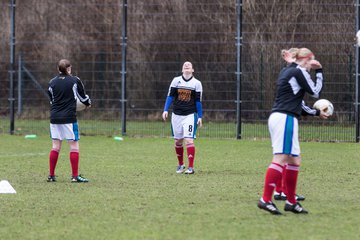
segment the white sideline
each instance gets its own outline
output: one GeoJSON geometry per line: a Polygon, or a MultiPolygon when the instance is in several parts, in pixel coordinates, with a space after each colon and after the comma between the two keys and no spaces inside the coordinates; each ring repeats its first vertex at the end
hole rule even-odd
{"type": "Polygon", "coordinates": [[[0,154],[0,158],[14,157],[18,157],[37,156],[47,155],[49,153],[32,153],[16,154],[4,154],[4,156],[1,152],[0,154]]]}

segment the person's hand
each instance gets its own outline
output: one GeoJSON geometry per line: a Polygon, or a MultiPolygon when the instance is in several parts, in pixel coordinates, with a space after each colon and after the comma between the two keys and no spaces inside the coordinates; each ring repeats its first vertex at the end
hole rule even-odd
{"type": "Polygon", "coordinates": [[[90,107],[91,109],[91,105],[89,105],[85,107],[85,110],[89,109],[90,107]]]}
{"type": "Polygon", "coordinates": [[[326,120],[324,119],[328,119],[330,115],[325,112],[326,110],[325,108],[324,110],[320,110],[320,115],[319,116],[320,118],[326,120]]]}
{"type": "Polygon", "coordinates": [[[165,111],[162,113],[162,117],[165,122],[168,116],[168,112],[166,111],[165,111]]]}
{"type": "Polygon", "coordinates": [[[198,118],[197,124],[200,129],[202,126],[202,118],[198,118]]]}
{"type": "Polygon", "coordinates": [[[310,60],[310,65],[311,69],[317,70],[315,69],[321,69],[322,67],[322,66],[319,61],[315,60],[310,60]]]}

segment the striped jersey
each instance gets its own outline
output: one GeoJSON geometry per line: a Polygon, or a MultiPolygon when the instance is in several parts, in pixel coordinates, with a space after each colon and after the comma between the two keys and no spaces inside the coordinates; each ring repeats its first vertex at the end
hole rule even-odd
{"type": "Polygon", "coordinates": [[[173,79],[171,83],[169,88],[168,95],[169,96],[174,98],[173,107],[173,112],[177,115],[188,115],[197,112],[196,102],[202,102],[202,94],[203,90],[201,82],[192,76],[190,79],[186,79],[182,76],[178,76],[173,79]]]}
{"type": "Polygon", "coordinates": [[[319,98],[319,95],[322,89],[323,82],[323,78],[322,69],[316,69],[316,82],[312,81],[310,74],[306,70],[295,63],[293,63],[288,66],[282,69],[279,75],[277,82],[277,91],[275,101],[271,112],[279,112],[292,115],[298,118],[302,115],[302,103],[304,96],[306,92],[316,98],[319,98]]]}
{"type": "Polygon", "coordinates": [[[50,122],[53,124],[60,124],[73,123],[77,122],[76,113],[76,103],[77,99],[78,99],[87,106],[91,105],[91,100],[85,93],[83,84],[79,78],[71,75],[61,74],[50,80],[48,89],[48,93],[50,100],[51,107],[50,118],[50,122]]]}

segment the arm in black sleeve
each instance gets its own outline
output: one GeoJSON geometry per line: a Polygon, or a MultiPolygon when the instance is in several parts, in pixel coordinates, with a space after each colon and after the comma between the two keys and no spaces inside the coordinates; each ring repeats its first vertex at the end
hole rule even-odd
{"type": "Polygon", "coordinates": [[[77,96],[80,101],[87,106],[91,105],[91,101],[88,95],[85,94],[85,91],[84,86],[80,79],[77,77],[76,76],[77,80],[77,96]]]}
{"type": "Polygon", "coordinates": [[[49,85],[48,91],[47,91],[50,103],[51,105],[53,101],[52,89],[49,85]]]}
{"type": "Polygon", "coordinates": [[[319,98],[320,93],[322,89],[323,83],[323,76],[322,69],[319,69],[315,70],[316,74],[316,81],[314,82],[311,78],[310,74],[304,69],[300,68],[297,68],[296,74],[296,78],[299,84],[303,89],[314,97],[319,98]]]}
{"type": "Polygon", "coordinates": [[[304,116],[319,116],[320,114],[320,110],[315,109],[310,107],[306,105],[304,101],[302,101],[302,111],[301,115],[304,116]]]}

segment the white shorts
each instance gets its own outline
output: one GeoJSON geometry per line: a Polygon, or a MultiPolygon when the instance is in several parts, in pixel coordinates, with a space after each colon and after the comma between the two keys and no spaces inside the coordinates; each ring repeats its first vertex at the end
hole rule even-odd
{"type": "Polygon", "coordinates": [[[67,140],[78,141],[80,138],[78,126],[78,124],[76,121],[75,123],[63,124],[50,124],[50,135],[52,139],[63,140],[67,140]]]}
{"type": "Polygon", "coordinates": [[[271,137],[272,146],[273,150],[273,154],[286,154],[294,156],[300,156],[300,149],[298,135],[298,119],[295,117],[287,114],[275,112],[271,114],[268,120],[268,124],[271,137]]]}
{"type": "Polygon", "coordinates": [[[172,113],[171,124],[172,134],[174,138],[175,139],[192,138],[196,138],[197,122],[197,114],[193,113],[185,116],[179,115],[172,113]]]}

